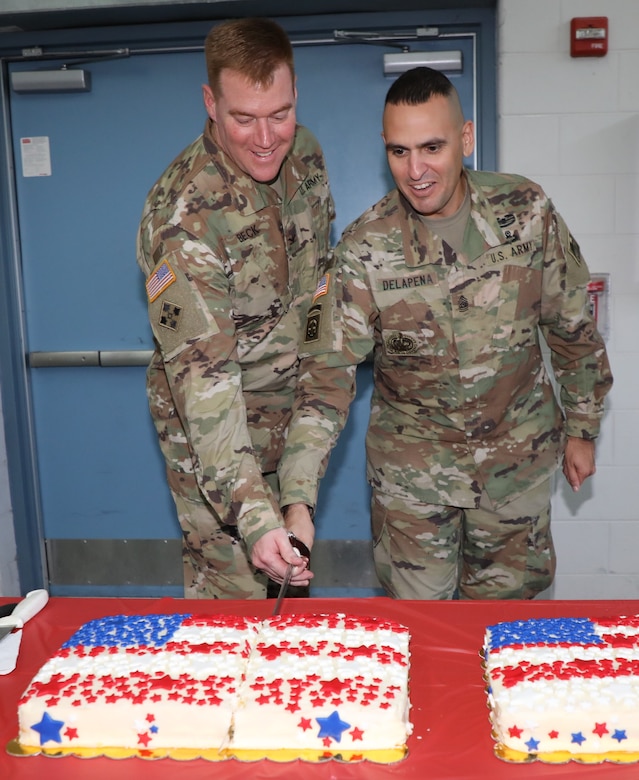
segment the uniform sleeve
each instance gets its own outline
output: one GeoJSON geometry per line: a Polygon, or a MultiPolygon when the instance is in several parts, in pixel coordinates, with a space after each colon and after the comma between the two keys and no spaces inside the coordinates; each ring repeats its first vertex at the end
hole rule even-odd
{"type": "Polygon", "coordinates": [[[590,274],[579,247],[562,218],[550,203],[545,225],[545,248],[541,327],[550,350],[550,358],[566,420],[566,435],[587,439],[597,438],[604,409],[604,399],[611,387],[613,379],[604,342],[597,329],[591,314],[587,290],[590,274]]]}
{"type": "Polygon", "coordinates": [[[325,471],[329,454],[346,422],[350,404],[356,392],[356,366],[364,360],[373,348],[372,301],[364,268],[359,259],[356,247],[349,247],[343,240],[335,250],[329,269],[319,283],[310,308],[300,347],[301,360],[292,417],[287,434],[284,452],[278,469],[282,506],[299,502],[315,507],[320,479],[325,471]]]}
{"type": "MultiPolygon", "coordinates": [[[[237,524],[239,532],[250,548],[266,532],[281,525],[277,504],[264,480],[250,438],[234,327],[228,281],[223,264],[207,245],[197,241],[176,226],[166,226],[156,233],[166,236],[152,254],[157,263],[148,265],[146,285],[151,326],[162,356],[173,399],[195,461],[195,474],[202,493],[216,513],[227,522],[237,524]]],[[[151,251],[138,250],[148,260],[151,251]]]]}

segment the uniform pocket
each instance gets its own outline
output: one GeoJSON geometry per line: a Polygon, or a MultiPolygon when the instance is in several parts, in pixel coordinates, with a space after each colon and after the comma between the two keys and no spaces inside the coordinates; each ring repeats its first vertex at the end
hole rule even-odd
{"type": "Polygon", "coordinates": [[[378,499],[374,496],[372,500],[371,522],[373,546],[373,556],[376,573],[379,581],[383,588],[390,593],[390,588],[392,571],[389,534],[386,521],[387,512],[384,506],[380,503],[378,499]]]}
{"type": "Polygon", "coordinates": [[[537,337],[536,329],[539,321],[541,311],[542,283],[542,272],[534,268],[515,265],[506,265],[503,270],[498,319],[499,327],[495,328],[494,341],[507,336],[506,348],[519,347],[536,343],[537,337]]]}
{"type": "Polygon", "coordinates": [[[402,300],[385,309],[380,312],[380,333],[381,349],[383,354],[382,363],[390,370],[400,370],[402,374],[395,379],[400,394],[411,394],[415,391],[416,377],[419,376],[419,384],[440,377],[443,372],[449,368],[453,346],[453,338],[445,335],[445,329],[450,327],[448,317],[435,317],[432,309],[423,301],[411,303],[402,300]],[[405,385],[403,391],[399,385],[405,385]]]}

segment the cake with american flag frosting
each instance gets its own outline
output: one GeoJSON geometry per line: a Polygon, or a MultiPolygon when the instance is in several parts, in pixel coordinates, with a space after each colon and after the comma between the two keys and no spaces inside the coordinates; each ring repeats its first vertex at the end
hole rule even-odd
{"type": "Polygon", "coordinates": [[[609,760],[622,761],[639,760],[639,615],[596,618],[542,618],[498,623],[487,628],[483,652],[491,721],[498,755],[508,760],[527,761],[538,759],[550,761],[580,760],[586,762],[609,760]]]}
{"type": "Polygon", "coordinates": [[[169,756],[180,758],[198,756],[218,761],[233,756],[250,760],[262,758],[322,760],[335,757],[351,762],[364,758],[387,763],[403,758],[410,729],[408,687],[409,665],[409,633],[406,627],[386,619],[338,614],[297,614],[262,619],[222,615],[169,614],[107,617],[84,624],[40,669],[19,701],[19,750],[47,754],[169,756]]]}

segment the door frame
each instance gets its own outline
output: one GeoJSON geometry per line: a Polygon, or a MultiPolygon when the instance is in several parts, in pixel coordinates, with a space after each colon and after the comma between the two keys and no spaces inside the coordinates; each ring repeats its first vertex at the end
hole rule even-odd
{"type": "MultiPolygon", "coordinates": [[[[2,36],[0,47],[0,158],[4,163],[0,179],[0,385],[7,456],[7,469],[17,553],[18,573],[22,592],[49,585],[42,518],[31,395],[21,273],[21,252],[19,239],[16,182],[11,126],[9,63],[30,58],[34,46],[41,47],[47,60],[64,52],[111,49],[126,46],[154,46],[166,49],[180,45],[201,48],[206,34],[215,20],[204,22],[151,24],[143,28],[123,26],[100,28],[82,28],[34,33],[11,33],[2,36]]],[[[461,34],[475,34],[475,62],[476,122],[478,129],[477,167],[489,170],[496,170],[497,150],[495,10],[487,8],[429,11],[427,15],[428,26],[456,26],[461,34]]],[[[389,11],[305,17],[282,17],[277,20],[294,36],[334,27],[337,21],[340,29],[356,29],[361,25],[396,27],[404,25],[423,25],[425,13],[389,11]]]]}

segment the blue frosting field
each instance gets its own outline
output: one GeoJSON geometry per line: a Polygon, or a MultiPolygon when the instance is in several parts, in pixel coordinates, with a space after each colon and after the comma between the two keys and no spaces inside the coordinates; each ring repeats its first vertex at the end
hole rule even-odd
{"type": "Polygon", "coordinates": [[[120,615],[93,620],[82,626],[62,647],[67,648],[79,645],[90,646],[111,646],[124,648],[142,645],[160,647],[170,641],[176,631],[181,625],[184,619],[191,616],[186,614],[168,614],[164,615],[130,616],[120,615]]]}
{"type": "Polygon", "coordinates": [[[588,618],[547,618],[545,619],[533,619],[522,621],[505,622],[489,626],[490,634],[489,650],[494,650],[517,644],[542,644],[551,645],[561,643],[569,643],[583,645],[604,642],[595,632],[594,625],[588,618]]]}

